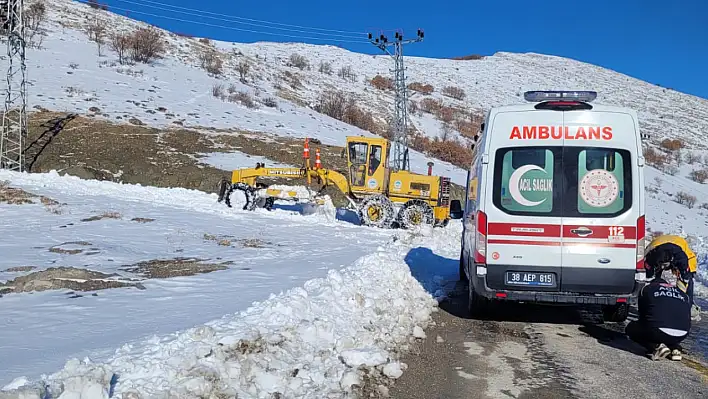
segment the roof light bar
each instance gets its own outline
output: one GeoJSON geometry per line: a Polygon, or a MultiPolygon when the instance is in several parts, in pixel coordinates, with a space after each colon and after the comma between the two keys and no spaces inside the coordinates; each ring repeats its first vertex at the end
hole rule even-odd
{"type": "Polygon", "coordinates": [[[524,100],[531,102],[537,102],[557,100],[591,102],[597,98],[597,92],[593,91],[528,91],[524,93],[524,100]]]}

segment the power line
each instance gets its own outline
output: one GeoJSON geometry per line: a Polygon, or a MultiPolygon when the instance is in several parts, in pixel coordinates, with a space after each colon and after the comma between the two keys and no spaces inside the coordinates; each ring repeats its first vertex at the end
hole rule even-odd
{"type": "MultiPolygon", "coordinates": [[[[282,24],[265,21],[253,20],[259,22],[245,22],[241,20],[251,20],[245,18],[224,14],[214,13],[200,10],[168,5],[162,5],[158,2],[144,1],[139,2],[128,0],[114,0],[121,2],[151,8],[158,9],[168,13],[175,13],[191,15],[198,14],[209,14],[207,15],[200,15],[200,17],[240,24],[265,28],[285,31],[319,35],[335,36],[354,39],[359,38],[363,39],[365,34],[363,33],[355,34],[327,33],[312,32],[304,30],[263,25],[263,24],[280,25],[282,24]],[[178,9],[182,9],[185,11],[165,9],[164,7],[172,7],[178,9]],[[154,3],[159,5],[144,4],[146,3],[154,3]],[[217,15],[215,16],[208,16],[210,15],[217,15]]],[[[295,27],[313,30],[323,30],[320,28],[312,28],[293,25],[295,27]]],[[[345,31],[337,31],[340,32],[347,32],[345,31]]]]}
{"type": "MultiPolygon", "coordinates": [[[[312,37],[295,35],[290,35],[282,33],[266,32],[229,26],[206,23],[207,22],[201,22],[179,18],[166,16],[129,9],[117,7],[111,7],[112,10],[119,10],[142,15],[188,23],[212,27],[231,30],[253,33],[260,34],[277,36],[311,40],[342,42],[357,43],[368,43],[367,41],[355,40],[350,40],[335,38],[312,37]]],[[[87,4],[87,1],[77,0],[80,3],[87,4]]]]}

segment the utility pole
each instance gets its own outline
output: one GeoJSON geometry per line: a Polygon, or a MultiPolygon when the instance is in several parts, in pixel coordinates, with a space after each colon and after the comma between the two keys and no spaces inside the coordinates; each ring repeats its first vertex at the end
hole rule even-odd
{"type": "Polygon", "coordinates": [[[2,25],[2,33],[7,41],[7,66],[5,102],[0,129],[0,168],[18,171],[24,171],[24,152],[23,148],[27,135],[26,95],[25,34],[25,28],[23,14],[24,0],[0,0],[0,21],[2,25]]]}
{"type": "Polygon", "coordinates": [[[403,62],[403,45],[422,41],[424,37],[424,32],[419,28],[415,39],[403,40],[403,33],[398,31],[395,34],[395,40],[390,43],[387,36],[382,34],[375,39],[370,32],[368,36],[370,42],[392,57],[394,60],[394,69],[391,71],[394,73],[395,95],[395,115],[393,144],[394,150],[391,168],[396,171],[401,170],[410,170],[408,151],[407,118],[407,105],[408,101],[405,79],[405,68],[403,62]],[[394,49],[393,55],[387,48],[392,46],[394,49]]]}

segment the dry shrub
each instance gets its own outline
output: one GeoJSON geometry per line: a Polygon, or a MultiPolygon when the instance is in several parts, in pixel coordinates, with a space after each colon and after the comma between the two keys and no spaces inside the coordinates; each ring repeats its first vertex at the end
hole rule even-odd
{"type": "Polygon", "coordinates": [[[161,57],[166,50],[165,44],[162,37],[162,32],[152,26],[147,28],[139,28],[130,35],[130,40],[128,49],[131,59],[136,62],[149,63],[161,57]]]}
{"type": "Polygon", "coordinates": [[[706,182],[707,179],[708,181],[708,169],[703,169],[699,170],[695,170],[690,173],[690,178],[695,181],[702,184],[706,182]]]}
{"type": "Polygon", "coordinates": [[[419,108],[418,103],[414,101],[410,101],[409,104],[408,110],[411,114],[415,114],[419,112],[419,108]]]}
{"type": "Polygon", "coordinates": [[[472,54],[468,55],[451,58],[454,60],[480,60],[484,58],[484,56],[477,54],[472,54]]]}
{"type": "Polygon", "coordinates": [[[116,33],[111,36],[109,44],[110,48],[117,53],[119,59],[119,63],[124,64],[126,60],[126,54],[130,46],[131,42],[131,35],[126,33],[116,33]]]}
{"type": "Polygon", "coordinates": [[[352,66],[346,66],[339,69],[338,74],[339,77],[345,80],[353,83],[357,81],[357,76],[353,71],[351,67],[352,66]]]}
{"type": "Polygon", "coordinates": [[[45,20],[46,16],[46,4],[42,1],[37,1],[28,6],[26,10],[24,15],[26,19],[26,25],[30,30],[35,31],[38,29],[40,24],[45,20]]]}
{"type": "Polygon", "coordinates": [[[205,69],[209,73],[215,75],[219,75],[223,72],[222,65],[223,67],[223,62],[217,51],[213,49],[209,48],[200,49],[198,55],[201,67],[205,69]]]}
{"type": "Polygon", "coordinates": [[[331,64],[328,62],[326,62],[322,61],[321,63],[320,61],[319,67],[318,69],[320,73],[323,73],[327,75],[332,75],[333,71],[331,64]]]}
{"type": "Polygon", "coordinates": [[[258,109],[258,104],[254,101],[252,95],[247,92],[243,91],[239,91],[239,92],[229,95],[228,99],[230,102],[239,103],[246,107],[250,109],[258,109]]]}
{"type": "Polygon", "coordinates": [[[94,18],[88,21],[86,27],[86,31],[90,41],[96,42],[98,53],[99,57],[102,55],[101,50],[106,38],[107,32],[107,21],[94,16],[94,18]]]}
{"type": "Polygon", "coordinates": [[[664,139],[661,143],[661,147],[671,151],[674,151],[679,150],[684,147],[684,144],[682,140],[678,139],[664,139]]]}
{"type": "Polygon", "coordinates": [[[436,117],[440,120],[445,123],[451,123],[455,118],[458,111],[454,108],[446,106],[442,106],[435,111],[436,117]]]}
{"type": "Polygon", "coordinates": [[[273,97],[266,97],[260,102],[265,106],[270,108],[274,108],[277,107],[277,102],[275,98],[273,97]]]}
{"type": "Polygon", "coordinates": [[[208,38],[200,38],[198,41],[203,44],[206,45],[211,46],[211,40],[208,38]]]}
{"type": "Polygon", "coordinates": [[[432,113],[436,113],[439,109],[443,107],[442,101],[438,99],[428,98],[424,98],[420,103],[420,108],[423,112],[432,113]]]}
{"type": "Polygon", "coordinates": [[[469,121],[460,119],[456,119],[454,122],[456,130],[463,136],[468,138],[472,138],[479,133],[479,124],[475,124],[474,122],[469,121]]]}
{"type": "Polygon", "coordinates": [[[652,148],[646,148],[644,151],[644,155],[646,163],[652,166],[659,168],[666,164],[667,160],[667,156],[652,148]]]}
{"type": "Polygon", "coordinates": [[[434,87],[432,85],[428,84],[423,84],[419,82],[414,82],[407,85],[408,89],[428,95],[432,93],[434,91],[434,87]]]}
{"type": "Polygon", "coordinates": [[[238,65],[237,68],[238,74],[239,72],[240,80],[243,82],[245,82],[248,73],[250,69],[250,64],[245,61],[241,61],[238,65]]]}
{"type": "Polygon", "coordinates": [[[375,77],[371,79],[371,85],[376,88],[380,90],[392,90],[394,86],[393,81],[391,78],[384,77],[380,75],[376,75],[375,77]]]}
{"type": "Polygon", "coordinates": [[[415,135],[411,141],[411,147],[416,150],[424,153],[430,156],[453,164],[463,168],[468,168],[471,163],[472,157],[472,152],[470,148],[454,138],[444,141],[437,137],[430,139],[429,137],[421,135],[415,135]]]}
{"type": "Polygon", "coordinates": [[[679,168],[675,165],[671,164],[666,164],[662,166],[660,170],[669,175],[674,176],[679,172],[679,168]]]}
{"type": "Polygon", "coordinates": [[[448,86],[444,88],[443,87],[442,93],[443,95],[459,100],[463,100],[466,96],[466,94],[463,89],[453,86],[448,86]]]}
{"type": "Polygon", "coordinates": [[[325,114],[333,118],[374,133],[379,129],[371,113],[364,111],[356,105],[356,101],[354,97],[346,94],[340,91],[327,91],[321,94],[314,109],[318,112],[325,114]]]}
{"type": "Polygon", "coordinates": [[[686,152],[684,156],[685,161],[689,164],[693,164],[698,161],[700,161],[700,157],[695,152],[691,151],[687,152],[686,152]]]}
{"type": "Polygon", "coordinates": [[[290,55],[289,62],[287,65],[291,67],[295,67],[301,70],[307,69],[309,66],[309,62],[307,58],[299,54],[295,53],[294,53],[290,55]]]}
{"type": "Polygon", "coordinates": [[[212,93],[213,97],[220,98],[223,96],[223,85],[219,83],[217,83],[212,86],[212,93]]]}
{"type": "Polygon", "coordinates": [[[697,198],[696,197],[685,192],[678,192],[675,197],[675,201],[680,204],[687,206],[689,209],[693,208],[697,200],[697,198]]]}

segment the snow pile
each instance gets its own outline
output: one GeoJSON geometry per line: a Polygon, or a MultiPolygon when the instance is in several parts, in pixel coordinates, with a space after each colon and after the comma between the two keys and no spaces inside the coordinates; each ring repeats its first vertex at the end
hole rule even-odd
{"type": "MultiPolygon", "coordinates": [[[[45,385],[53,398],[107,398],[110,391],[115,397],[156,398],[234,397],[245,398],[295,397],[318,398],[342,396],[375,377],[398,378],[407,366],[396,361],[398,352],[406,349],[411,339],[422,338],[438,302],[427,292],[435,288],[435,282],[420,282],[421,275],[434,276],[441,267],[425,258],[411,260],[409,255],[425,245],[434,249],[437,243],[459,242],[460,224],[454,223],[446,228],[433,231],[401,232],[401,237],[339,271],[329,270],[327,277],[310,280],[302,286],[269,298],[244,311],[173,335],[124,346],[104,363],[72,359],[57,373],[19,388],[4,393],[6,397],[19,398],[32,392],[39,394],[45,385]],[[413,277],[412,269],[428,268],[431,272],[413,277]]],[[[457,256],[459,245],[440,248],[440,258],[457,256]]]]}

